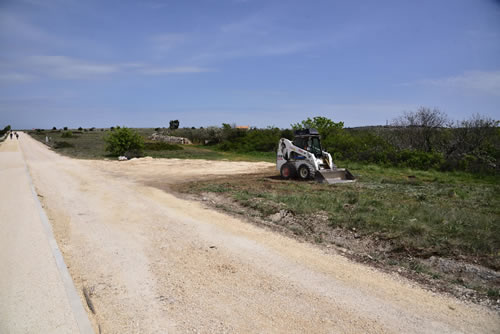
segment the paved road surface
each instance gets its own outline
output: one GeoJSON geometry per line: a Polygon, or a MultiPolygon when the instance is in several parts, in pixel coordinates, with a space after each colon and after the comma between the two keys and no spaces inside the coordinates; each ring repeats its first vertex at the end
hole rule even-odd
{"type": "Polygon", "coordinates": [[[398,276],[385,274],[314,247],[259,228],[223,214],[215,212],[199,203],[182,200],[158,189],[182,178],[253,171],[270,167],[266,164],[143,159],[128,162],[76,160],[59,156],[41,144],[23,136],[20,141],[35,185],[51,221],[56,238],[77,288],[88,287],[95,314],[89,311],[93,324],[105,333],[287,333],[498,333],[500,329],[500,316],[482,307],[465,304],[455,299],[429,292],[398,276]]]}
{"type": "Polygon", "coordinates": [[[7,139],[0,146],[0,230],[0,333],[80,333],[92,333],[90,323],[70,279],[65,281],[64,272],[58,270],[57,258],[60,265],[65,266],[53,251],[51,232],[45,229],[38,202],[32,192],[30,181],[18,140],[7,139]]]}

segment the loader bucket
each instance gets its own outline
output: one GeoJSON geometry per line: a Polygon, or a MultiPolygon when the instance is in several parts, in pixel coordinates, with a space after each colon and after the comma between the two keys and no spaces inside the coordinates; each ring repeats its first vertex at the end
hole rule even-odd
{"type": "Polygon", "coordinates": [[[357,181],[354,176],[351,172],[346,169],[342,168],[338,168],[336,169],[329,169],[319,170],[316,174],[315,178],[318,182],[323,183],[333,184],[340,183],[349,183],[357,181]]]}

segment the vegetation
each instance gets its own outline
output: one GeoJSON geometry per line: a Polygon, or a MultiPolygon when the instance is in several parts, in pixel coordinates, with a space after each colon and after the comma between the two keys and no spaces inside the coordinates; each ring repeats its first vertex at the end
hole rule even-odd
{"type": "MultiPolygon", "coordinates": [[[[422,107],[415,112],[405,113],[389,126],[345,129],[343,122],[336,122],[324,117],[316,117],[291,125],[292,129],[315,128],[320,132],[324,149],[332,153],[334,160],[339,160],[378,164],[383,166],[408,167],[424,170],[452,171],[457,170],[480,174],[500,174],[500,133],[499,122],[476,114],[469,119],[453,123],[446,115],[438,110],[422,107]]],[[[221,128],[215,127],[194,129],[186,128],[168,131],[170,135],[186,137],[195,143],[211,146],[216,149],[227,152],[274,152],[280,137],[293,138],[293,130],[273,128],[244,130],[224,123],[221,128]]]]}
{"type": "MultiPolygon", "coordinates": [[[[107,135],[114,132],[108,130],[89,132],[72,131],[73,135],[71,138],[62,138],[63,132],[39,129],[28,132],[34,138],[45,144],[45,138],[47,135],[50,139],[48,145],[55,149],[62,154],[77,158],[90,159],[96,159],[115,158],[106,149],[107,144],[105,140],[107,135]],[[63,146],[55,144],[62,141],[72,145],[63,144],[63,146]]],[[[275,156],[274,152],[244,152],[240,153],[236,152],[216,150],[214,146],[192,145],[174,145],[166,143],[157,142],[153,142],[145,140],[144,145],[143,155],[159,158],[197,159],[220,160],[247,161],[266,161],[271,162],[275,161],[275,156]]],[[[145,139],[153,133],[153,129],[134,129],[145,139]]]]}
{"type": "Polygon", "coordinates": [[[72,132],[70,131],[64,131],[63,133],[62,131],[61,137],[64,138],[72,138],[74,136],[72,132]]]}
{"type": "Polygon", "coordinates": [[[54,148],[57,149],[70,148],[74,147],[74,145],[66,141],[56,141],[54,144],[54,148]]]}
{"type": "Polygon", "coordinates": [[[178,129],[180,124],[178,120],[171,120],[169,124],[169,128],[172,130],[178,129]]]}
{"type": "Polygon", "coordinates": [[[182,146],[167,143],[165,142],[146,142],[144,145],[145,150],[158,151],[167,150],[165,151],[179,150],[183,150],[182,146]]]}
{"type": "Polygon", "coordinates": [[[144,145],[144,141],[143,137],[139,135],[136,131],[125,127],[121,128],[117,127],[117,130],[105,137],[105,140],[107,144],[106,149],[112,155],[117,156],[124,155],[128,158],[141,156],[143,153],[144,145]]]}
{"type": "Polygon", "coordinates": [[[1,129],[0,131],[0,137],[4,135],[10,131],[11,130],[11,126],[9,125],[5,126],[2,131],[1,129]]]}
{"type": "MultiPolygon", "coordinates": [[[[495,177],[479,179],[465,173],[446,173],[434,171],[420,171],[404,168],[385,168],[375,165],[364,165],[356,164],[348,167],[360,178],[356,184],[326,185],[313,182],[294,182],[278,180],[271,175],[212,180],[186,184],[180,187],[181,191],[197,193],[208,192],[223,194],[245,207],[255,210],[264,218],[284,210],[294,216],[303,225],[289,224],[282,227],[293,229],[295,234],[305,234],[315,229],[320,231],[317,214],[326,217],[325,223],[332,229],[339,227],[345,230],[354,230],[362,236],[370,235],[381,240],[390,240],[393,252],[426,258],[432,255],[452,257],[465,256],[494,269],[500,269],[500,226],[497,221],[500,216],[500,184],[495,177]]],[[[320,238],[321,233],[314,236],[320,238]]]]}

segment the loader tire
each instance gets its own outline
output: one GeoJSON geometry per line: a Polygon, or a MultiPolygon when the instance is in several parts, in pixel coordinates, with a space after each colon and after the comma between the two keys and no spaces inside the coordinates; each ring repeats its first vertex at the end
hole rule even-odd
{"type": "Polygon", "coordinates": [[[283,179],[288,179],[293,178],[296,174],[296,170],[294,165],[290,163],[286,163],[284,164],[283,164],[280,170],[280,174],[283,179]]]}
{"type": "Polygon", "coordinates": [[[305,180],[313,179],[315,175],[315,171],[313,167],[307,164],[303,164],[299,166],[298,173],[300,179],[305,180]]]}

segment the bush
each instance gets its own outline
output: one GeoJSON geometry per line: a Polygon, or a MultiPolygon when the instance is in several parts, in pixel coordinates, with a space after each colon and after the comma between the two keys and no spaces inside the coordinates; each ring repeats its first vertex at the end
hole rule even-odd
{"type": "Polygon", "coordinates": [[[289,130],[281,130],[277,128],[257,129],[243,130],[230,127],[226,125],[223,129],[221,142],[218,146],[219,149],[224,151],[247,152],[271,152],[276,150],[280,138],[284,137],[287,138],[291,138],[293,133],[289,130]]]}
{"type": "Polygon", "coordinates": [[[73,138],[74,136],[72,132],[70,131],[66,131],[61,134],[61,138],[73,138]]]}
{"type": "Polygon", "coordinates": [[[65,131],[69,130],[68,129],[68,127],[66,126],[62,129],[65,131]]]}
{"type": "Polygon", "coordinates": [[[0,136],[4,136],[3,135],[11,130],[11,126],[10,125],[6,125],[8,126],[5,126],[3,130],[0,130],[0,136]]]}
{"type": "Polygon", "coordinates": [[[142,137],[135,131],[125,127],[117,129],[106,137],[105,140],[107,144],[106,149],[112,155],[117,156],[124,155],[128,157],[128,158],[141,156],[143,152],[144,145],[144,141],[142,137]]]}

